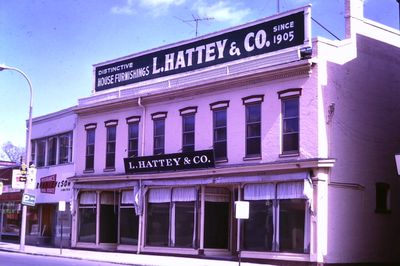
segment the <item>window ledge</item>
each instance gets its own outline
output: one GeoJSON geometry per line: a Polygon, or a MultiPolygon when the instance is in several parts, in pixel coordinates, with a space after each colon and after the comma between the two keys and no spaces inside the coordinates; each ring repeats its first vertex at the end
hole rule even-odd
{"type": "Polygon", "coordinates": [[[215,160],[215,163],[227,163],[228,161],[228,159],[218,159],[220,160],[215,160]]]}
{"type": "Polygon", "coordinates": [[[94,169],[87,169],[83,171],[84,174],[89,173],[94,173],[94,169]]]}
{"type": "Polygon", "coordinates": [[[263,158],[260,156],[254,156],[250,157],[243,157],[243,161],[249,161],[256,160],[260,160],[263,158]]]}
{"type": "Polygon", "coordinates": [[[298,157],[300,155],[299,152],[292,152],[288,153],[283,153],[279,155],[280,158],[293,157],[298,157]]]}
{"type": "Polygon", "coordinates": [[[103,172],[111,172],[115,171],[115,167],[111,168],[107,168],[103,169],[103,172]]]}

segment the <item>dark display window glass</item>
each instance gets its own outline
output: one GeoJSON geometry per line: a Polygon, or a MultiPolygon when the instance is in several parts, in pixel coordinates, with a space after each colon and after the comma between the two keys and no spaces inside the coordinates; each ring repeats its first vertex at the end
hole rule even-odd
{"type": "Polygon", "coordinates": [[[118,225],[118,194],[111,192],[104,192],[101,194],[100,215],[100,243],[117,243],[118,225]]]}
{"type": "Polygon", "coordinates": [[[169,226],[170,216],[169,212],[170,206],[170,202],[166,203],[148,203],[147,216],[147,225],[146,244],[153,246],[162,246],[166,247],[169,246],[169,226]]]}
{"type": "Polygon", "coordinates": [[[78,231],[79,229],[78,241],[81,242],[88,242],[95,243],[96,239],[96,205],[92,206],[79,207],[79,222],[78,227],[79,225],[78,231]]]}
{"type": "Polygon", "coordinates": [[[193,241],[194,223],[194,202],[175,202],[175,247],[193,247],[194,245],[193,241]]]}
{"type": "Polygon", "coordinates": [[[245,220],[244,225],[244,236],[243,247],[245,250],[262,251],[272,251],[273,247],[274,226],[273,217],[273,200],[258,200],[256,201],[250,201],[249,218],[245,220]]]}
{"type": "Polygon", "coordinates": [[[303,253],[304,251],[304,235],[305,213],[305,200],[299,199],[294,199],[290,200],[279,200],[279,251],[285,251],[303,253]]]}
{"type": "Polygon", "coordinates": [[[132,207],[121,207],[120,210],[120,243],[122,244],[133,245],[137,245],[138,241],[138,233],[139,219],[135,212],[135,209],[132,207]]]}

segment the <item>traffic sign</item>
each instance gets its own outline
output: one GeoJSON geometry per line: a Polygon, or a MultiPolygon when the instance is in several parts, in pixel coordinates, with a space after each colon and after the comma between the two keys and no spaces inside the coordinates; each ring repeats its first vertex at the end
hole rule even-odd
{"type": "Polygon", "coordinates": [[[28,194],[24,193],[22,198],[22,202],[20,202],[24,205],[31,206],[35,206],[35,196],[33,195],[28,194]]]}

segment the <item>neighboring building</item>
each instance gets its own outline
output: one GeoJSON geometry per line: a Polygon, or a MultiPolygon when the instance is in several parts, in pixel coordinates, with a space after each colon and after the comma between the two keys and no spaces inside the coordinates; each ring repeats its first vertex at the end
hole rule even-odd
{"type": "Polygon", "coordinates": [[[76,115],[73,107],[58,112],[39,117],[33,119],[32,126],[32,145],[31,162],[37,167],[36,188],[26,192],[36,197],[36,203],[34,207],[28,206],[26,234],[26,244],[42,245],[60,246],[61,234],[61,228],[63,228],[63,247],[70,246],[71,219],[70,204],[72,200],[72,183],[67,179],[75,175],[73,147],[76,121],[76,115]],[[59,202],[65,202],[66,206],[65,211],[59,211],[59,202]]]}
{"type": "MultiPolygon", "coordinates": [[[[398,101],[400,94],[400,35],[398,31],[363,18],[363,2],[359,0],[346,0],[346,40],[334,41],[318,38],[311,41],[311,7],[306,7],[279,14],[270,18],[190,40],[94,65],[94,92],[91,97],[80,99],[77,107],[42,119],[34,120],[33,153],[38,170],[38,181],[56,174],[58,182],[66,178],[73,183],[73,192],[63,200],[72,199],[71,247],[163,254],[237,258],[239,250],[242,260],[257,260],[297,264],[372,263],[400,262],[398,225],[400,221],[399,187],[394,156],[400,149],[400,136],[395,128],[400,128],[398,101]],[[73,141],[72,161],[62,166],[55,163],[53,136],[60,136],[72,131],[73,141]],[[235,202],[239,200],[249,201],[250,217],[244,221],[235,219],[235,202]]],[[[55,218],[57,199],[37,196],[43,217],[48,204],[55,218]]]]}
{"type": "Polygon", "coordinates": [[[0,240],[5,241],[12,240],[10,241],[15,241],[19,240],[19,236],[21,219],[21,204],[22,192],[19,190],[13,189],[11,185],[12,177],[12,170],[20,168],[18,164],[14,162],[0,161],[0,182],[2,182],[2,189],[0,195],[0,240]]]}

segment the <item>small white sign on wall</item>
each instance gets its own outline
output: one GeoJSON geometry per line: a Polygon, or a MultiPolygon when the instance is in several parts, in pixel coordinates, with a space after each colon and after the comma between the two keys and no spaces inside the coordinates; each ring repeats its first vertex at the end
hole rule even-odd
{"type": "Polygon", "coordinates": [[[58,211],[62,212],[66,211],[66,201],[59,201],[58,211]]]}
{"type": "Polygon", "coordinates": [[[249,219],[249,202],[247,201],[235,201],[235,215],[236,219],[249,219]]]}

